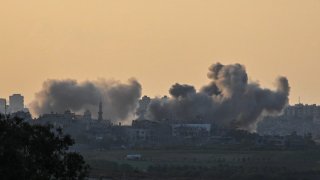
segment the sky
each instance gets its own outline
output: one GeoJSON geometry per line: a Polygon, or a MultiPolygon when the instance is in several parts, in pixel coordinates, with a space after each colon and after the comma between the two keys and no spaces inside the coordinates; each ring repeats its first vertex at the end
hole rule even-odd
{"type": "Polygon", "coordinates": [[[300,95],[302,103],[320,103],[320,0],[159,0],[31,0],[27,1],[17,0],[0,0],[0,97],[7,97],[14,93],[20,93],[24,95],[26,104],[32,101],[36,92],[40,90],[44,81],[48,79],[75,79],[81,81],[101,78],[118,80],[125,82],[132,77],[136,78],[142,85],[144,94],[151,96],[158,96],[167,94],[171,85],[177,82],[182,83],[192,84],[199,88],[209,82],[207,76],[208,68],[212,63],[220,62],[224,64],[239,63],[245,65],[251,80],[260,82],[263,87],[273,87],[275,79],[280,75],[288,77],[291,87],[290,104],[297,103],[300,95]]]}

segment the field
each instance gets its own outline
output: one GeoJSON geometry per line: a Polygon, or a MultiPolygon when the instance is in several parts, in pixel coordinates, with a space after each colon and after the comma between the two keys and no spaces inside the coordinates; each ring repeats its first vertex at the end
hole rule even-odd
{"type": "Polygon", "coordinates": [[[93,174],[106,175],[110,170],[110,163],[113,162],[119,164],[126,164],[140,171],[146,171],[151,166],[166,166],[181,167],[185,166],[202,167],[215,167],[224,166],[248,169],[263,170],[270,169],[270,171],[282,169],[286,171],[295,172],[318,171],[320,170],[320,152],[316,150],[300,151],[248,151],[214,150],[200,150],[190,149],[188,150],[111,150],[87,151],[82,153],[87,161],[91,166],[93,174]],[[126,160],[125,156],[129,154],[142,154],[142,159],[137,161],[126,160]]]}

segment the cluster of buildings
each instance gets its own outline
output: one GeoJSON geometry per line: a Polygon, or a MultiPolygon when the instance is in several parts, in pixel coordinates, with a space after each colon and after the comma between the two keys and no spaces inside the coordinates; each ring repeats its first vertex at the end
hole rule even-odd
{"type": "MultiPolygon", "coordinates": [[[[167,122],[161,123],[147,120],[142,118],[144,113],[143,109],[139,112],[141,116],[138,120],[133,120],[131,125],[123,125],[120,123],[114,124],[111,120],[103,119],[103,112],[102,103],[100,102],[97,106],[97,113],[93,114],[88,110],[81,114],[77,114],[68,110],[63,113],[57,113],[53,112],[41,115],[37,118],[33,119],[31,117],[26,119],[26,121],[34,125],[45,125],[49,124],[54,126],[54,128],[62,128],[65,134],[70,134],[76,141],[78,146],[82,145],[83,146],[93,148],[110,148],[120,147],[127,148],[140,146],[141,147],[156,147],[166,145],[171,146],[191,144],[190,145],[200,144],[207,140],[212,134],[214,129],[211,124],[175,124],[167,122]]],[[[142,102],[148,101],[146,98],[142,102]]],[[[214,139],[215,142],[218,139],[214,139]]]]}
{"type": "Polygon", "coordinates": [[[173,145],[193,144],[197,138],[199,145],[203,140],[207,140],[212,133],[211,124],[174,124],[162,123],[146,120],[138,119],[140,120],[133,120],[131,125],[123,125],[120,123],[114,124],[109,120],[105,120],[99,115],[103,113],[99,107],[100,110],[97,115],[98,118],[93,118],[90,111],[86,111],[82,114],[76,114],[68,110],[63,113],[55,113],[43,114],[39,118],[28,121],[31,123],[43,125],[50,124],[57,128],[62,128],[65,133],[70,134],[76,139],[77,145],[83,144],[83,146],[99,148],[122,147],[128,148],[133,147],[156,147],[164,145],[174,146],[173,145]]]}
{"type": "Polygon", "coordinates": [[[292,106],[288,106],[285,110],[283,116],[284,116],[288,118],[307,118],[311,119],[316,123],[320,123],[320,106],[318,106],[315,104],[310,105],[306,104],[305,105],[300,103],[292,106]]]}
{"type": "Polygon", "coordinates": [[[71,135],[76,141],[75,150],[98,149],[119,149],[142,148],[153,148],[196,147],[210,147],[220,145],[229,145],[237,147],[244,145],[247,147],[249,142],[251,148],[275,148],[279,149],[290,148],[304,148],[313,145],[312,136],[309,134],[302,136],[296,133],[291,133],[283,136],[275,135],[265,135],[253,134],[246,132],[238,132],[233,129],[227,129],[219,127],[213,124],[191,124],[160,122],[151,121],[143,119],[133,120],[131,125],[114,124],[109,120],[105,120],[100,116],[103,112],[100,104],[96,119],[92,117],[91,112],[87,111],[80,115],[78,115],[70,111],[66,111],[62,114],[56,113],[45,114],[36,119],[32,120],[31,123],[36,124],[51,124],[56,128],[62,128],[64,132],[71,135]]]}
{"type": "Polygon", "coordinates": [[[320,106],[299,104],[287,107],[282,116],[272,117],[266,117],[263,121],[258,124],[257,132],[252,139],[252,135],[240,135],[234,132],[236,130],[224,128],[205,122],[189,123],[185,122],[169,121],[158,122],[146,120],[145,115],[147,106],[150,102],[150,98],[144,96],[140,102],[140,106],[137,110],[138,119],[132,121],[132,125],[113,124],[112,121],[103,118],[102,103],[97,104],[97,114],[94,115],[88,110],[81,114],[77,114],[68,110],[63,113],[52,113],[44,114],[35,119],[31,117],[24,105],[24,97],[19,94],[13,94],[9,99],[9,103],[4,99],[0,99],[0,113],[5,114],[14,114],[22,117],[32,124],[38,124],[43,125],[50,124],[57,128],[62,128],[64,132],[71,135],[77,142],[76,146],[80,146],[94,148],[117,148],[146,147],[153,148],[167,146],[171,147],[184,145],[189,146],[207,146],[221,144],[241,144],[243,138],[250,141],[258,147],[269,146],[282,147],[286,146],[288,142],[303,146],[306,141],[304,137],[308,137],[312,134],[313,138],[320,139],[320,106]]]}
{"type": "Polygon", "coordinates": [[[320,139],[320,106],[314,104],[310,105],[300,103],[292,106],[289,106],[285,109],[283,114],[279,116],[271,116],[267,117],[262,121],[258,124],[257,131],[259,134],[266,135],[279,135],[284,136],[296,131],[300,135],[304,135],[310,133],[314,136],[315,139],[320,139]]]}
{"type": "Polygon", "coordinates": [[[24,102],[24,96],[23,96],[20,94],[14,94],[10,96],[9,97],[9,101],[7,102],[8,101],[4,98],[0,98],[0,113],[3,114],[10,114],[20,112],[28,112],[28,109],[25,107],[24,102]]]}

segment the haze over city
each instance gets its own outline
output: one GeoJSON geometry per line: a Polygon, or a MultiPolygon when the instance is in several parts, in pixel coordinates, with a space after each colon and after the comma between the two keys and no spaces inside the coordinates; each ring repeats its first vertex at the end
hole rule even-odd
{"type": "Polygon", "coordinates": [[[320,172],[320,0],[98,0],[0,0],[0,180],[59,179],[100,180],[107,179],[150,180],[195,180],[199,179],[206,180],[320,180],[320,172]]]}
{"type": "Polygon", "coordinates": [[[297,0],[267,1],[244,0],[218,1],[196,1],[192,0],[176,1],[149,1],[145,0],[133,1],[85,1],[81,0],[59,1],[1,1],[0,12],[0,44],[1,80],[0,97],[7,97],[14,93],[24,94],[27,105],[35,99],[35,93],[41,91],[43,82],[49,79],[74,79],[79,81],[90,80],[94,81],[100,78],[119,80],[125,83],[129,79],[134,77],[142,84],[142,95],[160,96],[169,94],[168,89],[176,82],[195,85],[197,89],[210,82],[206,76],[208,67],[214,63],[230,64],[239,63],[245,65],[251,81],[259,81],[263,87],[273,88],[274,79],[280,75],[288,78],[291,86],[290,99],[291,104],[297,103],[299,95],[302,102],[311,104],[320,102],[320,90],[318,72],[320,53],[320,2],[316,0],[301,1],[297,0]]]}

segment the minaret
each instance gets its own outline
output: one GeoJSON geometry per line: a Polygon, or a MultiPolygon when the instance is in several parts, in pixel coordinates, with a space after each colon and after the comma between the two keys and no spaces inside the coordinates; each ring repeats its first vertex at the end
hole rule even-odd
{"type": "Polygon", "coordinates": [[[100,100],[99,106],[98,119],[98,121],[103,121],[103,114],[102,107],[102,103],[100,100]]]}

